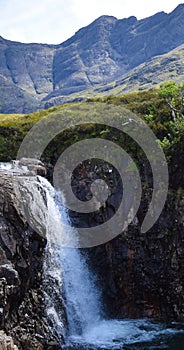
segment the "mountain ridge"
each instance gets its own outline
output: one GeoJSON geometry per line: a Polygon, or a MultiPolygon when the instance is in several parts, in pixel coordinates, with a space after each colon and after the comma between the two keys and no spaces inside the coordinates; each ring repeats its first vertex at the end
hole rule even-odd
{"type": "Polygon", "coordinates": [[[180,46],[164,55],[156,56],[144,63],[124,74],[116,80],[107,84],[103,85],[98,85],[93,88],[90,88],[80,92],[67,95],[60,96],[60,95],[51,98],[41,107],[47,109],[53,106],[58,105],[65,103],[75,102],[89,99],[95,97],[97,98],[100,97],[102,98],[109,95],[118,95],[134,91],[149,90],[147,89],[155,88],[159,86],[161,82],[166,81],[174,81],[177,83],[181,83],[184,79],[184,67],[183,63],[184,51],[184,44],[180,46]]]}
{"type": "Polygon", "coordinates": [[[32,43],[28,44],[10,41],[0,37],[0,113],[26,113],[47,107],[52,102],[72,94],[78,94],[86,90],[111,83],[134,69],[144,63],[150,61],[153,57],[167,53],[184,43],[183,33],[184,31],[184,4],[180,4],[171,13],[159,12],[149,17],[139,20],[133,16],[121,19],[111,16],[101,16],[87,26],[80,29],[69,39],[58,45],[32,43]]]}

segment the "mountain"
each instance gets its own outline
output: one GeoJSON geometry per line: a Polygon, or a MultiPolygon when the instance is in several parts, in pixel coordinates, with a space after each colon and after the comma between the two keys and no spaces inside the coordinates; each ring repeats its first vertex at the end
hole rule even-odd
{"type": "Polygon", "coordinates": [[[42,108],[47,108],[54,104],[58,104],[63,100],[70,99],[70,95],[78,93],[91,88],[108,84],[116,80],[122,80],[124,76],[140,65],[150,61],[156,56],[166,54],[184,43],[184,4],[180,4],[174,11],[168,14],[163,12],[158,13],[150,17],[140,20],[133,16],[128,18],[118,20],[117,18],[110,16],[102,16],[86,27],[81,29],[72,37],[60,45],[32,44],[25,44],[6,40],[0,37],[0,113],[25,113],[42,108]]]}
{"type": "Polygon", "coordinates": [[[124,74],[114,81],[106,84],[99,84],[95,87],[77,93],[73,93],[67,96],[63,96],[63,95],[51,98],[47,103],[47,107],[51,107],[51,106],[65,103],[85,100],[95,96],[96,97],[102,97],[108,95],[119,95],[127,92],[134,91],[147,90],[151,88],[156,87],[163,81],[170,81],[172,80],[178,83],[184,82],[184,67],[183,63],[184,51],[184,44],[175,49],[168,52],[167,54],[156,56],[135,68],[131,69],[129,72],[124,74]]]}
{"type": "Polygon", "coordinates": [[[98,93],[112,94],[117,95],[126,92],[136,90],[145,90],[157,85],[164,81],[169,81],[173,80],[180,83],[184,80],[184,59],[183,61],[184,53],[184,44],[166,54],[154,57],[150,60],[129,71],[127,74],[125,74],[117,80],[113,82],[100,87],[94,88],[92,93],[96,95],[98,93]]]}

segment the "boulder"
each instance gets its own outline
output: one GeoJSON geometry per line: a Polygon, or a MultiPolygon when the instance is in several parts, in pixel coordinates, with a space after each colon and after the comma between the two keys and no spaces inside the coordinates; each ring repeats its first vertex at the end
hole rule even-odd
{"type": "MultiPolygon", "coordinates": [[[[38,180],[38,176],[31,176],[29,171],[22,173],[20,167],[20,173],[17,166],[16,172],[3,170],[1,168],[0,179],[0,327],[3,331],[0,334],[0,350],[9,350],[38,349],[40,350],[49,349],[50,343],[55,342],[53,349],[60,349],[58,341],[50,329],[45,312],[45,296],[42,284],[42,279],[44,256],[44,249],[46,245],[45,228],[43,224],[46,220],[46,200],[43,189],[38,180]],[[40,218],[35,225],[35,230],[30,225],[37,216],[40,218]],[[24,204],[25,194],[28,201],[24,204]],[[27,210],[26,216],[24,210],[27,210]]],[[[38,166],[43,167],[41,162],[23,159],[21,164],[25,166],[32,164],[36,167],[38,166]]]]}

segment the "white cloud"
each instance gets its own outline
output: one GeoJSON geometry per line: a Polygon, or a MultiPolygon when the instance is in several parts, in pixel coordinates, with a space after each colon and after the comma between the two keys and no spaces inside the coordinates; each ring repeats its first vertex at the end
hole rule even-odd
{"type": "Polygon", "coordinates": [[[122,18],[134,15],[140,18],[146,17],[163,10],[170,13],[179,3],[177,0],[162,0],[164,1],[157,0],[149,2],[145,0],[141,0],[137,2],[134,0],[52,0],[33,0],[29,1],[21,0],[0,0],[0,11],[1,15],[0,28],[0,35],[8,39],[26,42],[35,42],[60,43],[70,37],[76,31],[94,20],[101,15],[112,15],[118,18],[122,18]]]}

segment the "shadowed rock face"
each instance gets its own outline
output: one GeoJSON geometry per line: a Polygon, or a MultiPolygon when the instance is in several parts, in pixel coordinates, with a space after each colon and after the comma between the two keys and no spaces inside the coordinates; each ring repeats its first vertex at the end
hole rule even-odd
{"type": "Polygon", "coordinates": [[[184,259],[184,249],[183,245],[184,235],[183,229],[184,211],[184,205],[183,196],[178,194],[178,199],[176,204],[176,196],[169,195],[164,211],[158,221],[150,231],[145,234],[141,234],[139,223],[130,225],[128,230],[112,241],[104,245],[93,249],[90,253],[91,264],[96,271],[100,278],[106,310],[110,317],[117,318],[125,317],[136,318],[149,317],[166,321],[184,321],[184,286],[183,281],[184,271],[183,267],[184,259]]]}
{"type": "MultiPolygon", "coordinates": [[[[45,299],[42,284],[42,278],[44,249],[46,245],[46,241],[43,230],[32,231],[21,212],[21,199],[17,200],[16,184],[22,184],[22,191],[27,191],[27,197],[31,199],[33,187],[37,198],[41,196],[40,209],[44,213],[46,209],[44,202],[44,194],[34,176],[29,176],[33,174],[33,168],[31,171],[23,174],[21,170],[12,175],[10,171],[0,170],[0,329],[3,329],[8,335],[12,337],[19,350],[22,349],[60,349],[54,336],[50,332],[45,313],[45,299]]],[[[8,339],[4,333],[0,333],[0,348],[6,350],[17,350],[10,337],[8,339]]],[[[21,161],[25,164],[25,159],[21,161]]],[[[30,160],[28,160],[28,165],[30,164],[30,160]]],[[[33,164],[35,168],[37,164],[33,164]]]]}
{"type": "MultiPolygon", "coordinates": [[[[102,289],[104,309],[109,316],[113,318],[137,318],[148,317],[166,321],[184,321],[184,233],[183,227],[184,219],[184,203],[183,182],[179,176],[179,172],[182,171],[182,167],[178,166],[178,176],[181,181],[175,183],[174,189],[169,191],[167,200],[163,211],[156,223],[147,233],[142,233],[140,228],[150,200],[151,189],[144,192],[143,199],[137,214],[132,224],[120,235],[107,243],[84,251],[89,255],[89,261],[93,270],[96,272],[101,290],[102,289]]],[[[114,172],[110,173],[107,170],[107,176],[105,172],[106,183],[111,186],[111,194],[106,202],[106,206],[96,213],[75,215],[71,213],[71,218],[76,226],[83,227],[89,227],[101,224],[111,217],[117,210],[121,201],[120,194],[122,184],[118,180],[118,176],[114,172]]],[[[90,173],[94,175],[92,166],[90,169],[86,167],[74,172],[73,188],[74,192],[80,194],[80,199],[84,201],[88,199],[90,194],[89,185],[91,181],[90,173]],[[89,177],[85,176],[88,169],[89,177]]],[[[103,166],[98,174],[104,174],[103,166]]],[[[174,166],[170,174],[173,180],[174,166]]]]}
{"type": "Polygon", "coordinates": [[[172,13],[168,14],[161,12],[155,15],[138,21],[135,17],[119,20],[114,17],[108,16],[102,16],[86,27],[81,29],[70,39],[59,45],[25,44],[10,41],[0,38],[0,112],[5,113],[25,113],[42,108],[47,108],[52,105],[62,103],[63,98],[73,93],[79,92],[99,84],[105,84],[119,78],[124,74],[155,56],[164,54],[184,43],[183,37],[184,27],[184,5],[180,4],[172,13]]]}

